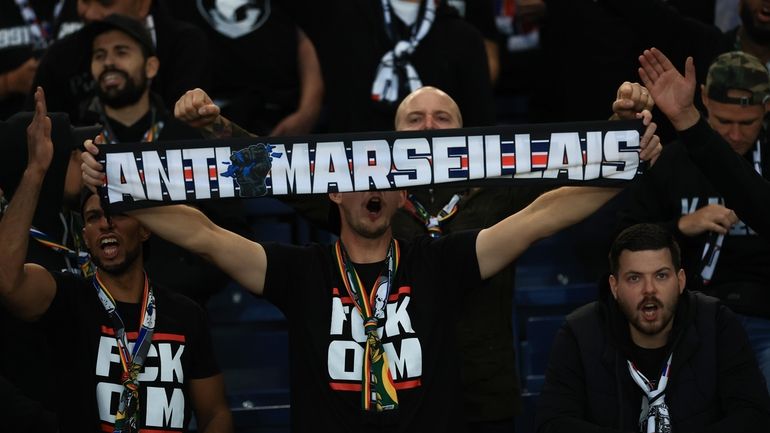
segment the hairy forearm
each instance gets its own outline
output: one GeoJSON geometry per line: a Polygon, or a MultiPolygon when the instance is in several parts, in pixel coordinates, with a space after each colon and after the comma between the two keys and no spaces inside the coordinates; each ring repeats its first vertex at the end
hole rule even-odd
{"type": "Polygon", "coordinates": [[[596,211],[619,192],[620,188],[590,187],[562,187],[542,195],[531,204],[532,220],[539,221],[537,225],[538,229],[536,234],[538,239],[550,236],[563,229],[581,221],[596,211]]]}
{"type": "Polygon", "coordinates": [[[20,184],[16,191],[4,216],[0,221],[0,272],[0,289],[5,297],[18,286],[18,280],[22,277],[27,253],[29,238],[29,231],[37,204],[45,171],[28,167],[24,173],[20,184]]]}
{"type": "Polygon", "coordinates": [[[129,212],[130,215],[136,218],[153,233],[175,244],[196,254],[205,255],[207,251],[207,239],[215,229],[215,225],[199,210],[193,207],[184,205],[174,205],[149,208],[129,212]]]}
{"type": "Polygon", "coordinates": [[[534,242],[551,235],[562,229],[580,221],[595,211],[620,191],[613,188],[585,187],[563,187],[543,194],[525,209],[480,232],[476,242],[477,257],[482,278],[489,278],[516,259],[534,242]]]}

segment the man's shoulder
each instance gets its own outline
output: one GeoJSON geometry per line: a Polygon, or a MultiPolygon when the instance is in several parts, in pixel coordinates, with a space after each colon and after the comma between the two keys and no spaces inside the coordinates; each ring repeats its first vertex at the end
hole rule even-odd
{"type": "Polygon", "coordinates": [[[721,322],[737,319],[735,315],[728,307],[723,304],[721,300],[698,291],[687,291],[686,295],[690,304],[694,309],[696,316],[696,324],[703,327],[703,324],[710,326],[718,321],[721,322]]]}
{"type": "Polygon", "coordinates": [[[166,45],[175,45],[179,43],[189,44],[191,37],[197,39],[206,39],[205,32],[194,24],[181,20],[175,18],[164,11],[156,10],[152,12],[159,41],[157,46],[160,48],[166,45]]]}
{"type": "Polygon", "coordinates": [[[565,321],[568,328],[578,337],[582,334],[590,335],[599,331],[604,328],[600,325],[604,319],[604,308],[600,301],[595,301],[584,305],[574,310],[566,316],[565,321]]]}
{"type": "Polygon", "coordinates": [[[90,280],[81,276],[69,272],[51,271],[50,273],[54,279],[58,290],[65,289],[65,290],[74,289],[80,289],[86,287],[91,287],[92,284],[90,280]]]}

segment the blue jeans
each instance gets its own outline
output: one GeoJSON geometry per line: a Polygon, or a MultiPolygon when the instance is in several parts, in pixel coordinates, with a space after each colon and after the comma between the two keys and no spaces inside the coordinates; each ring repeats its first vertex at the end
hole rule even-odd
{"type": "Polygon", "coordinates": [[[751,316],[737,315],[744,327],[748,335],[749,341],[757,359],[759,368],[763,375],[769,392],[770,392],[770,320],[751,316]]]}

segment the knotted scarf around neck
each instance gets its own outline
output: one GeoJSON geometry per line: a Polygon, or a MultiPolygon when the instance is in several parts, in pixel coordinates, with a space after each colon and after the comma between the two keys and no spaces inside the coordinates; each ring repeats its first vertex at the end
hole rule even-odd
{"type": "Polygon", "coordinates": [[[422,87],[422,82],[419,77],[416,70],[410,61],[410,56],[414,53],[420,42],[430,30],[435,17],[436,4],[434,0],[426,0],[421,7],[416,21],[409,29],[409,39],[401,40],[396,30],[390,0],[381,0],[384,19],[385,30],[395,46],[382,56],[372,87],[372,100],[389,103],[395,103],[408,94],[422,87]]]}
{"type": "Polygon", "coordinates": [[[366,340],[365,353],[363,359],[364,365],[362,371],[362,409],[366,411],[375,411],[379,412],[398,409],[398,398],[389,367],[388,357],[382,345],[378,332],[378,320],[385,317],[385,306],[398,266],[400,258],[400,249],[397,241],[392,239],[386,258],[387,267],[380,275],[369,293],[363,285],[341,241],[339,239],[335,245],[335,255],[344,286],[362,318],[366,340]]]}
{"type": "Polygon", "coordinates": [[[668,407],[665,401],[665,392],[670,373],[673,354],[670,354],[664,367],[658,382],[654,383],[647,379],[631,361],[627,361],[629,373],[636,384],[640,387],[644,394],[639,422],[641,433],[671,433],[671,421],[668,407]]]}

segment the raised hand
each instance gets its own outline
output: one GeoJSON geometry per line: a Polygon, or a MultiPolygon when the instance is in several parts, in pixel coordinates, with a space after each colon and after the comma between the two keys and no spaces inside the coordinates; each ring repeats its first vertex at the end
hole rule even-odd
{"type": "Polygon", "coordinates": [[[34,96],[35,104],[35,113],[32,121],[27,128],[28,160],[27,167],[43,174],[48,170],[53,156],[53,144],[51,138],[51,121],[47,114],[47,108],[45,98],[45,94],[42,87],[38,87],[35,92],[34,96]]]}
{"type": "Polygon", "coordinates": [[[685,76],[681,75],[666,56],[654,47],[649,50],[645,50],[639,58],[640,63],[639,74],[642,81],[651,94],[657,106],[671,121],[676,130],[684,130],[695,124],[700,116],[693,103],[696,83],[695,70],[692,57],[687,58],[685,68],[685,76]]]}
{"type": "Polygon", "coordinates": [[[175,117],[180,120],[195,128],[205,128],[210,127],[220,117],[220,109],[210,98],[205,91],[199,88],[188,91],[179,98],[175,105],[174,112],[175,117]]]}
{"type": "Polygon", "coordinates": [[[652,110],[655,104],[653,99],[646,88],[638,83],[633,83],[625,81],[618,89],[616,99],[612,104],[613,114],[613,118],[618,119],[632,119],[636,118],[636,114],[646,110],[652,110]]]}
{"type": "Polygon", "coordinates": [[[106,179],[102,164],[97,161],[95,157],[99,152],[98,145],[104,144],[101,135],[94,140],[86,140],[84,144],[86,152],[81,152],[81,173],[84,185],[92,191],[95,192],[97,187],[104,186],[106,179]]]}
{"type": "Polygon", "coordinates": [[[646,127],[645,131],[640,139],[640,159],[646,161],[650,160],[650,165],[654,164],[658,157],[662,151],[662,147],[659,136],[655,134],[657,126],[652,120],[652,115],[649,110],[644,110],[641,112],[635,114],[635,118],[642,119],[643,123],[646,127]]]}

